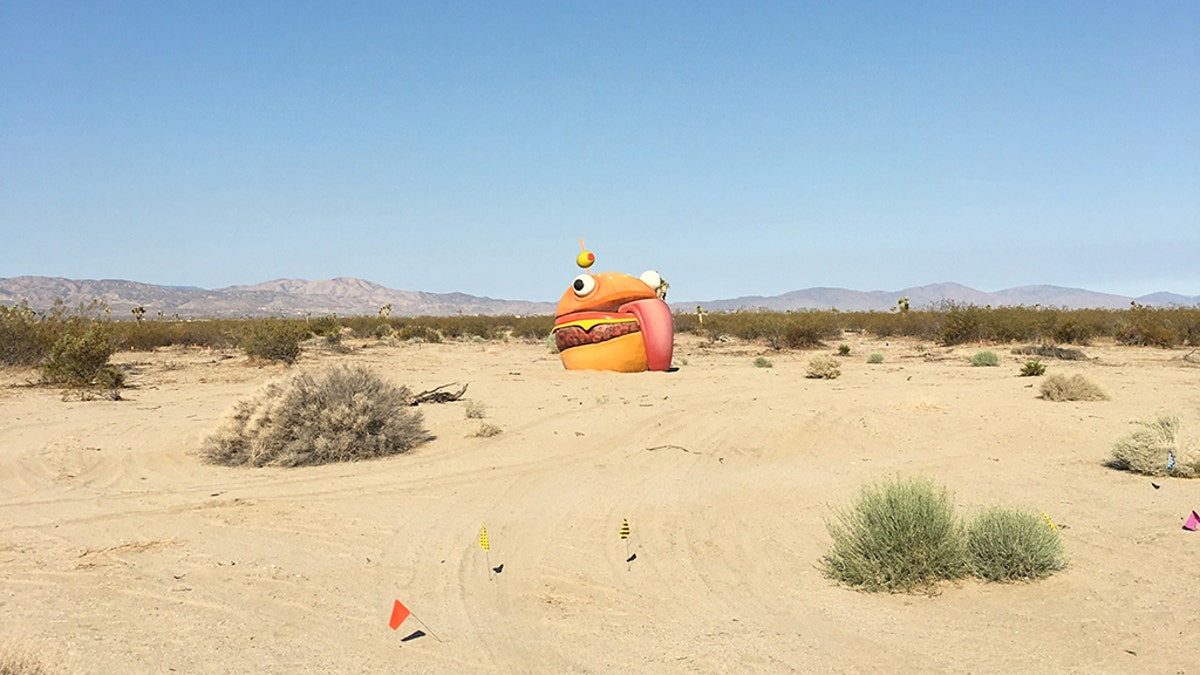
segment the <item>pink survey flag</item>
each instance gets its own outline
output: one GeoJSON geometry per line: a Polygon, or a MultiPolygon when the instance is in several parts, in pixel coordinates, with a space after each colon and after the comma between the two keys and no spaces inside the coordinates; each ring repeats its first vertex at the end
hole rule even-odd
{"type": "Polygon", "coordinates": [[[1198,515],[1196,511],[1192,511],[1189,517],[1183,526],[1184,529],[1191,531],[1197,531],[1197,528],[1200,527],[1200,515],[1198,515]]]}

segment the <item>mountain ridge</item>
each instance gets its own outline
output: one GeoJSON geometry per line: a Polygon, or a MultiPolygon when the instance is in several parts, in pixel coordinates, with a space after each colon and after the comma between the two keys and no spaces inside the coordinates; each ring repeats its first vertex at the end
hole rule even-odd
{"type": "MultiPolygon", "coordinates": [[[[60,277],[22,276],[0,279],[0,304],[11,305],[26,301],[33,310],[49,310],[59,299],[69,307],[98,301],[105,304],[119,317],[126,318],[134,307],[143,306],[148,314],[185,318],[224,318],[246,316],[358,315],[375,314],[389,304],[391,316],[478,314],[553,314],[554,302],[497,299],[460,293],[436,293],[392,289],[367,280],[351,277],[316,280],[288,278],[215,289],[157,285],[120,279],[78,280],[60,277]]],[[[1134,297],[1049,285],[1027,285],[987,293],[955,282],[940,282],[891,291],[860,291],[835,287],[804,288],[772,296],[744,296],[704,301],[671,301],[672,309],[688,312],[698,305],[713,311],[760,309],[779,311],[834,308],[847,311],[888,311],[903,297],[907,297],[911,308],[934,306],[945,301],[979,305],[1122,309],[1134,302],[1150,305],[1200,305],[1200,296],[1186,296],[1165,291],[1134,297]]]]}

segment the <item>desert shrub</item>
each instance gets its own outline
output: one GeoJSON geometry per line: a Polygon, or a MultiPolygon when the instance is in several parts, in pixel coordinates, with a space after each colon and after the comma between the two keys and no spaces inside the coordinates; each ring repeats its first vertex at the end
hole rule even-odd
{"type": "Polygon", "coordinates": [[[784,321],[782,337],[784,346],[792,349],[821,347],[824,340],[838,335],[840,330],[837,312],[803,311],[801,312],[789,312],[784,321]]]}
{"type": "Polygon", "coordinates": [[[14,645],[0,645],[0,675],[49,675],[52,671],[38,658],[29,652],[26,648],[14,645]]]}
{"type": "Polygon", "coordinates": [[[899,479],[864,487],[853,506],[836,514],[836,519],[826,524],[834,544],[823,560],[824,571],[828,576],[846,584],[872,591],[911,591],[929,587],[939,581],[961,578],[969,573],[969,564],[965,533],[954,513],[949,492],[924,479],[899,479]]]}
{"type": "Polygon", "coordinates": [[[757,368],[773,368],[773,362],[763,356],[758,356],[753,360],[753,365],[757,368]]]}
{"type": "Polygon", "coordinates": [[[867,363],[870,364],[879,364],[884,362],[884,354],[877,352],[873,352],[868,356],[867,363]]]}
{"type": "Polygon", "coordinates": [[[1087,360],[1086,356],[1081,350],[1070,348],[1063,348],[1051,345],[1028,345],[1028,346],[1013,348],[1011,353],[1019,355],[1034,355],[1046,358],[1053,358],[1061,360],[1087,360]]]}
{"type": "Polygon", "coordinates": [[[966,527],[968,548],[973,572],[978,576],[989,581],[1009,581],[1044,578],[1066,567],[1066,560],[1060,535],[1039,514],[1002,507],[993,507],[975,516],[966,527]]]}
{"type": "Polygon", "coordinates": [[[1047,400],[1059,402],[1070,401],[1093,401],[1108,400],[1108,395],[1096,385],[1080,374],[1076,374],[1069,377],[1059,374],[1054,374],[1047,377],[1043,382],[1040,389],[1041,397],[1047,400]]]}
{"type": "Polygon", "coordinates": [[[1137,423],[1141,428],[1115,442],[1113,448],[1113,456],[1108,465],[1114,468],[1154,476],[1169,475],[1188,478],[1200,476],[1200,449],[1192,445],[1186,446],[1180,438],[1178,417],[1162,415],[1153,421],[1141,421],[1137,423]]]}
{"type": "Polygon", "coordinates": [[[851,352],[851,348],[845,344],[841,344],[838,348],[838,355],[844,357],[849,356],[851,352]]]}
{"type": "Polygon", "coordinates": [[[970,362],[973,367],[995,367],[999,365],[998,355],[994,352],[989,350],[984,350],[975,353],[971,358],[970,362]]]}
{"type": "Polygon", "coordinates": [[[1146,346],[1173,347],[1179,343],[1180,335],[1173,325],[1173,310],[1162,308],[1154,308],[1132,302],[1114,339],[1119,344],[1138,346],[1146,346]]]}
{"type": "MultiPolygon", "coordinates": [[[[110,357],[116,350],[103,324],[93,323],[81,332],[73,332],[67,333],[58,338],[51,347],[49,355],[42,365],[42,378],[46,383],[79,386],[91,385],[106,367],[110,357]]],[[[106,381],[113,382],[112,374],[107,374],[106,381]]]]}
{"type": "Polygon", "coordinates": [[[1057,343],[1088,345],[1095,331],[1093,326],[1074,318],[1068,317],[1060,320],[1053,325],[1050,332],[1050,337],[1057,343]]]}
{"type": "Polygon", "coordinates": [[[324,316],[313,319],[308,323],[307,327],[309,332],[316,336],[340,335],[341,328],[336,315],[331,316],[324,316]]]}
{"type": "Polygon", "coordinates": [[[841,375],[839,362],[833,357],[826,355],[820,355],[811,359],[808,364],[806,371],[806,377],[812,379],[835,379],[841,375]]]}
{"type": "Polygon", "coordinates": [[[977,341],[984,338],[983,327],[984,309],[974,305],[951,302],[944,302],[938,308],[943,314],[943,320],[939,340],[944,346],[952,346],[977,341]]]}
{"type": "Polygon", "coordinates": [[[0,365],[19,366],[31,366],[39,364],[48,354],[57,337],[55,327],[45,316],[37,313],[23,303],[12,307],[0,305],[0,365]]]}
{"type": "Polygon", "coordinates": [[[486,407],[483,402],[475,400],[467,400],[465,407],[465,417],[468,419],[483,419],[486,415],[486,407]]]}
{"type": "Polygon", "coordinates": [[[486,438],[493,437],[504,432],[499,426],[486,422],[481,424],[478,430],[473,434],[475,437],[486,438]]]}
{"type": "Polygon", "coordinates": [[[554,316],[535,316],[515,317],[511,329],[511,335],[515,338],[526,340],[538,341],[549,335],[554,325],[554,316]]]}
{"type": "Polygon", "coordinates": [[[243,329],[240,347],[248,356],[291,364],[297,360],[301,352],[300,342],[304,337],[304,331],[292,322],[276,319],[262,319],[248,322],[243,329]]]}
{"type": "Polygon", "coordinates": [[[416,324],[408,324],[400,327],[396,333],[396,338],[403,341],[434,343],[438,343],[442,342],[442,336],[438,331],[433,329],[428,326],[416,324]]]}
{"type": "Polygon", "coordinates": [[[256,396],[237,403],[221,427],[203,443],[201,454],[209,462],[226,465],[283,466],[289,467],[368,459],[406,452],[431,437],[424,428],[422,414],[410,406],[411,394],[407,388],[392,385],[365,368],[341,366],[329,369],[320,374],[300,373],[283,382],[271,382],[256,396]]]}
{"type": "Polygon", "coordinates": [[[1035,360],[1026,362],[1022,367],[1020,372],[1020,376],[1028,377],[1031,376],[1041,376],[1045,371],[1045,365],[1035,360]]]}

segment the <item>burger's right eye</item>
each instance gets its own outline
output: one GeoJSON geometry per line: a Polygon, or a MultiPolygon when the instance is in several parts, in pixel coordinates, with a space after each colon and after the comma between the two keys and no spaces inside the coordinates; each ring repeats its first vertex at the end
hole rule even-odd
{"type": "Polygon", "coordinates": [[[574,279],[572,286],[574,293],[578,298],[582,298],[591,294],[596,289],[596,281],[590,274],[581,274],[574,279]]]}

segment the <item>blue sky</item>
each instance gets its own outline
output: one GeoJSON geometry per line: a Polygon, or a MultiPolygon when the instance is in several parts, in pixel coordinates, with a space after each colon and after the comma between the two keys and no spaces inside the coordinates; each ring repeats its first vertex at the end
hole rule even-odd
{"type": "Polygon", "coordinates": [[[0,2],[0,274],[122,279],[213,288],[283,278],[361,277],[394,288],[536,300],[555,300],[575,275],[579,236],[597,254],[596,270],[661,271],[677,300],[775,294],[818,285],[882,291],[950,280],[988,291],[1028,284],[1054,284],[1131,295],[1163,290],[1200,295],[1200,4],[1192,0],[1149,2],[466,2],[0,2]]]}

